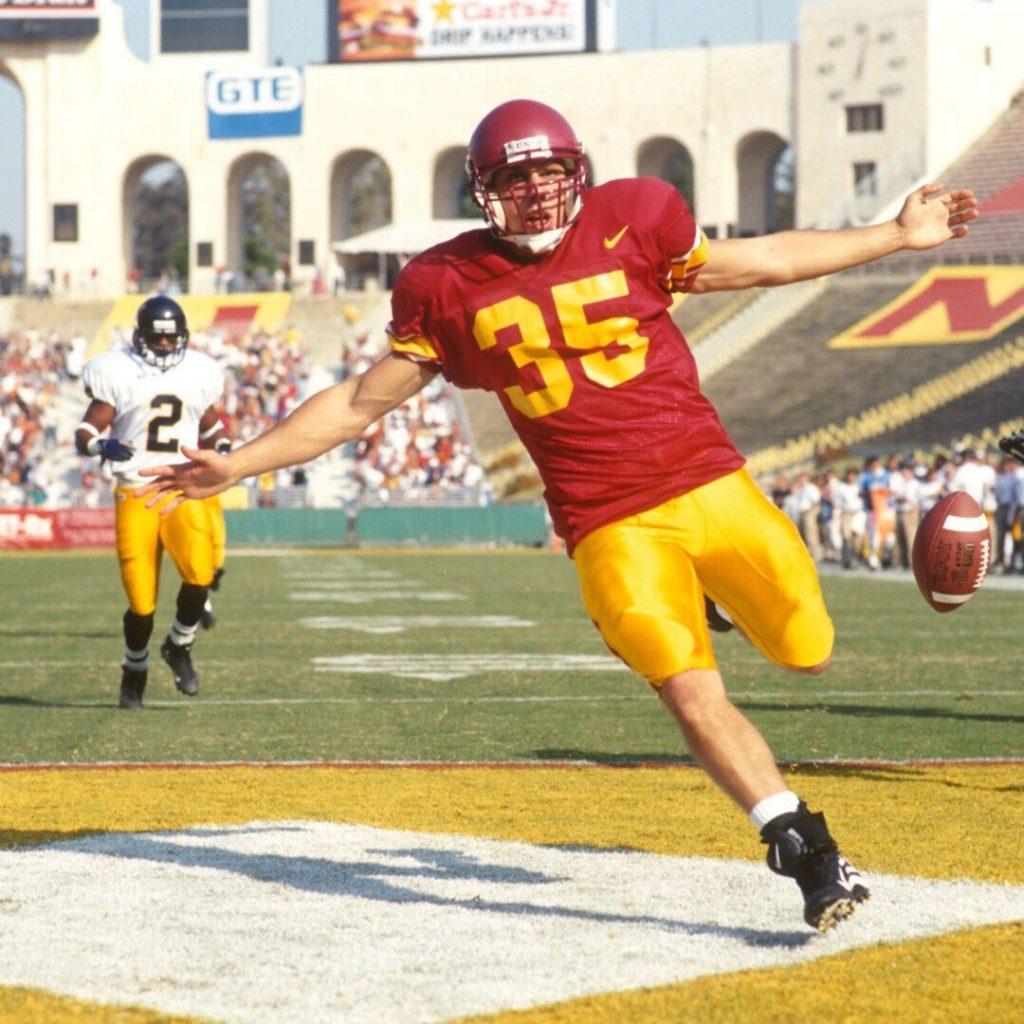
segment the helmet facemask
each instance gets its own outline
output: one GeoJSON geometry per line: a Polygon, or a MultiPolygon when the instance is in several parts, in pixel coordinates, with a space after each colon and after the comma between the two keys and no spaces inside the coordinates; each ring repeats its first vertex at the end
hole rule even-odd
{"type": "Polygon", "coordinates": [[[178,325],[172,320],[166,321],[155,321],[152,330],[136,327],[132,336],[132,346],[136,353],[149,365],[165,371],[179,364],[184,358],[189,339],[188,330],[178,331],[178,325]],[[161,324],[166,324],[168,329],[162,329],[161,324]]]}
{"type": "MultiPolygon", "coordinates": [[[[503,188],[495,186],[495,179],[503,169],[518,166],[512,159],[490,168],[469,167],[473,199],[482,210],[488,224],[495,235],[533,254],[546,253],[555,248],[580,212],[587,183],[586,161],[577,153],[552,153],[543,162],[559,162],[565,170],[564,176],[545,182],[517,181],[503,188]],[[515,224],[509,224],[508,208],[514,211],[515,224]]],[[[539,162],[533,155],[528,164],[539,162]]]]}

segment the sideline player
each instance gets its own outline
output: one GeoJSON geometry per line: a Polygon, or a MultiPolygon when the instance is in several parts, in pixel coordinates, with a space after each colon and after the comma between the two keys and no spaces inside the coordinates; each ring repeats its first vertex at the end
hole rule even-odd
{"type": "Polygon", "coordinates": [[[848,915],[869,895],[858,872],[840,855],[820,813],[812,814],[786,784],[764,739],[728,698],[714,658],[706,620],[705,593],[770,661],[799,672],[820,674],[830,663],[833,634],[814,566],[791,521],[758,490],[709,401],[700,393],[694,359],[668,313],[671,291],[701,292],[787,284],[843,270],[903,249],[927,249],[964,234],[977,209],[971,192],[927,186],[910,195],[894,222],[840,231],[790,231],[758,238],[707,241],[676,189],[656,179],[612,180],[587,191],[585,154],[571,126],[556,110],[531,100],[502,104],[483,119],[471,138],[467,166],[474,196],[489,225],[428,250],[407,264],[394,287],[390,353],[361,375],[314,396],[270,431],[226,456],[186,449],[192,463],[144,471],[157,479],[138,493],[155,502],[180,489],[190,499],[218,492],[245,476],[304,462],[346,441],[428,384],[439,371],[457,386],[494,390],[541,473],[553,522],[574,558],[587,611],[610,647],[657,690],[696,759],[760,829],[772,871],[794,878],[803,892],[806,922],[824,931],[848,915]]]}
{"type": "Polygon", "coordinates": [[[75,435],[76,448],[81,455],[97,455],[113,464],[115,475],[115,521],[118,560],[129,607],[123,618],[125,653],[118,706],[127,709],[141,708],[148,672],[148,644],[153,628],[162,553],[166,547],[182,578],[174,621],[159,651],[172,670],[176,687],[188,697],[197,694],[200,681],[189,656],[215,569],[214,541],[206,502],[185,501],[164,517],[132,494],[142,481],[139,470],[179,458],[183,443],[213,445],[224,442],[222,423],[216,409],[225,385],[222,368],[206,355],[188,349],[188,331],[184,312],[175,300],[159,294],[144,301],[137,312],[131,347],[106,352],[87,363],[83,377],[90,403],[75,435]],[[110,427],[109,437],[99,436],[110,427]]]}

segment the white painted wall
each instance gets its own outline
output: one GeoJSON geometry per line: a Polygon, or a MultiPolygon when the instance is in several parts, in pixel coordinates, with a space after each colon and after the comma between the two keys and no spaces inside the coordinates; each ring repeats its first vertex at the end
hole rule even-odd
{"type": "Polygon", "coordinates": [[[854,161],[877,162],[880,198],[884,199],[923,176],[935,176],[992,123],[1024,81],[1024,4],[1019,0],[828,0],[801,7],[797,85],[798,223],[810,224],[823,214],[838,213],[849,201],[854,161]],[[884,103],[885,131],[877,133],[846,133],[845,105],[884,103]]]}
{"type": "MultiPolygon", "coordinates": [[[[431,217],[435,157],[447,147],[464,145],[480,116],[501,101],[526,94],[553,103],[575,124],[589,150],[599,180],[634,174],[639,146],[654,136],[674,137],[689,149],[695,165],[697,217],[723,234],[738,218],[737,144],[750,132],[765,131],[798,145],[798,222],[806,224],[848,197],[853,159],[894,163],[904,153],[910,161],[940,167],[989,124],[1024,77],[1024,1],[1014,0],[833,0],[804,7],[799,48],[784,43],[494,60],[305,67],[304,134],[298,138],[209,141],[203,89],[206,71],[253,62],[252,54],[160,57],[143,63],[125,46],[120,6],[104,0],[100,35],[90,41],[0,43],[0,65],[20,83],[26,100],[27,236],[29,274],[49,266],[79,282],[96,266],[103,294],[121,292],[125,278],[122,213],[123,179],[129,164],[148,153],[177,159],[189,179],[191,258],[199,241],[213,241],[215,265],[227,260],[227,179],[233,161],[256,150],[276,156],[291,174],[293,265],[298,282],[314,270],[297,266],[297,240],[312,239],[321,264],[329,257],[330,172],[338,156],[360,147],[379,153],[392,170],[394,219],[420,220],[431,217]],[[877,99],[886,104],[886,131],[877,135],[846,135],[843,104],[877,99]],[[51,207],[56,202],[80,203],[80,242],[52,242],[51,207]],[[992,46],[992,65],[983,67],[985,45],[992,46]]],[[[265,2],[254,4],[254,48],[265,38],[265,2]]],[[[212,288],[214,271],[191,267],[192,290],[212,288]]]]}

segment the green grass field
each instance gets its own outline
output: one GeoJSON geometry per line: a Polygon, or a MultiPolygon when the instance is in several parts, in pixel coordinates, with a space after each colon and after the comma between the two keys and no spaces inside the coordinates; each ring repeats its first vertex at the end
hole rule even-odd
{"type": "MultiPolygon", "coordinates": [[[[583,612],[572,567],[564,556],[538,552],[403,552],[389,553],[240,551],[231,553],[224,587],[216,597],[219,626],[199,639],[194,658],[203,678],[202,694],[192,702],[178,695],[156,651],[170,621],[178,578],[166,562],[147,692],[147,711],[126,714],[115,709],[122,651],[120,620],[125,606],[112,554],[5,554],[0,557],[0,761],[12,763],[137,761],[310,760],[406,761],[505,760],[672,761],[684,757],[675,728],[643,681],[618,668],[583,612]],[[466,624],[483,615],[511,617],[524,624],[511,628],[466,624]],[[305,619],[346,619],[348,628],[310,628],[305,619]],[[327,671],[319,670],[315,658],[350,659],[327,671]],[[558,662],[565,655],[592,659],[581,664],[558,662]],[[441,591],[450,599],[426,600],[441,591]]],[[[941,617],[926,605],[911,582],[830,576],[823,581],[838,633],[835,666],[821,678],[790,675],[767,664],[735,634],[718,641],[717,652],[731,692],[784,760],[845,759],[1017,758],[1024,756],[1024,686],[1019,665],[1020,591],[984,589],[962,610],[941,617]]]]}

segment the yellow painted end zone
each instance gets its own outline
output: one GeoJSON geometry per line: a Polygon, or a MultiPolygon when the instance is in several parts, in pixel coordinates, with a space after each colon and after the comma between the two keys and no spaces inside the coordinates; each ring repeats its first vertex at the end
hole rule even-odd
{"type": "MultiPolygon", "coordinates": [[[[315,819],[553,844],[629,847],[662,854],[758,859],[764,854],[751,827],[698,771],[686,768],[376,767],[284,767],[47,769],[0,772],[0,846],[31,844],[96,832],[137,831],[274,819],[315,819]]],[[[1011,1024],[1024,997],[1024,928],[1006,925],[897,946],[862,950],[794,968],[713,977],[662,989],[614,994],[484,1020],[520,1022],[790,1021],[796,1006],[802,1019],[905,1024],[938,1020],[984,1020],[989,1024],[1011,1024]]],[[[825,808],[834,834],[855,863],[868,871],[1024,883],[1024,857],[1011,837],[1024,835],[1019,765],[912,766],[816,767],[791,771],[789,781],[814,809],[825,808]]],[[[90,1006],[36,992],[0,988],[0,1021],[151,1023],[172,1018],[90,1006]]]]}

